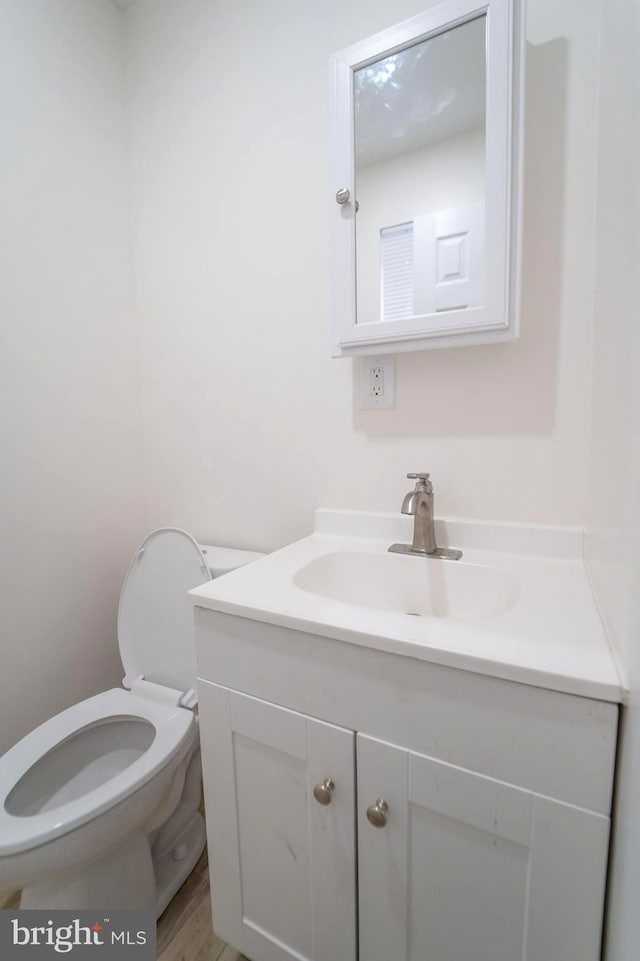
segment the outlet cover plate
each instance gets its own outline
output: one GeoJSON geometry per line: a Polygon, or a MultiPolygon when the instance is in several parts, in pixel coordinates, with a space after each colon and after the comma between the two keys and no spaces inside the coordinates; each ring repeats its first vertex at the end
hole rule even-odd
{"type": "Polygon", "coordinates": [[[367,410],[389,410],[395,408],[395,354],[369,356],[359,358],[359,393],[360,409],[367,410]]]}

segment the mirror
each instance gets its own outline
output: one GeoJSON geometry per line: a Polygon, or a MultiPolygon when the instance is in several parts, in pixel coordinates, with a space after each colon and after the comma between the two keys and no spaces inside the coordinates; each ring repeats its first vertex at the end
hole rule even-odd
{"type": "Polygon", "coordinates": [[[482,16],[376,61],[354,72],[355,195],[358,206],[356,220],[356,323],[398,320],[420,314],[479,306],[483,303],[484,263],[486,16],[482,16]]]}
{"type": "Polygon", "coordinates": [[[334,355],[410,349],[503,340],[517,336],[517,305],[519,237],[520,100],[523,38],[516,0],[489,0],[484,5],[462,0],[449,1],[332,57],[332,204],[334,220],[334,355]]]}

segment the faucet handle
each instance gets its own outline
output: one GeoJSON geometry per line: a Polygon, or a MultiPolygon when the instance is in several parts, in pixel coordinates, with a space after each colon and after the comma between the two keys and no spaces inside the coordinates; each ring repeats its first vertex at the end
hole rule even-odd
{"type": "Polygon", "coordinates": [[[426,472],[418,472],[414,473],[408,473],[406,478],[418,481],[415,486],[415,491],[423,491],[429,494],[433,493],[433,486],[429,479],[430,478],[430,474],[426,472]]]}

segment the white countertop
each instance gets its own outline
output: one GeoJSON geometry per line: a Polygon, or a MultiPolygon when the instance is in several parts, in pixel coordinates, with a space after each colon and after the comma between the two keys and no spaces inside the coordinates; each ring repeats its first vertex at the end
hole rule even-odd
{"type": "Polygon", "coordinates": [[[507,609],[449,617],[411,616],[404,611],[376,609],[336,600],[302,589],[293,582],[301,568],[324,555],[345,551],[386,554],[392,540],[411,541],[411,520],[394,516],[318,510],[315,533],[260,560],[189,592],[192,605],[422,660],[549,689],[612,702],[624,701],[624,691],[592,594],[582,558],[582,532],[572,529],[552,529],[460,521],[436,522],[438,543],[464,549],[461,562],[398,557],[403,563],[480,565],[500,573],[496,576],[517,584],[507,609]],[[376,536],[360,537],[365,530],[376,536]]]}

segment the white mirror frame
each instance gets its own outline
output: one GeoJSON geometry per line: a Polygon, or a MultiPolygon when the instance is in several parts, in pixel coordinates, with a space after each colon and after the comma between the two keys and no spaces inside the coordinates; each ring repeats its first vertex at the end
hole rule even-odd
{"type": "Polygon", "coordinates": [[[446,0],[424,13],[401,23],[339,53],[330,59],[331,133],[331,155],[330,176],[333,238],[332,263],[333,296],[332,355],[337,357],[497,342],[519,337],[520,252],[525,28],[524,3],[519,0],[446,0]],[[354,102],[354,71],[379,59],[484,14],[487,26],[485,252],[485,306],[415,316],[401,320],[356,323],[356,290],[354,102]],[[351,200],[339,206],[334,195],[342,187],[348,188],[351,200]]]}

